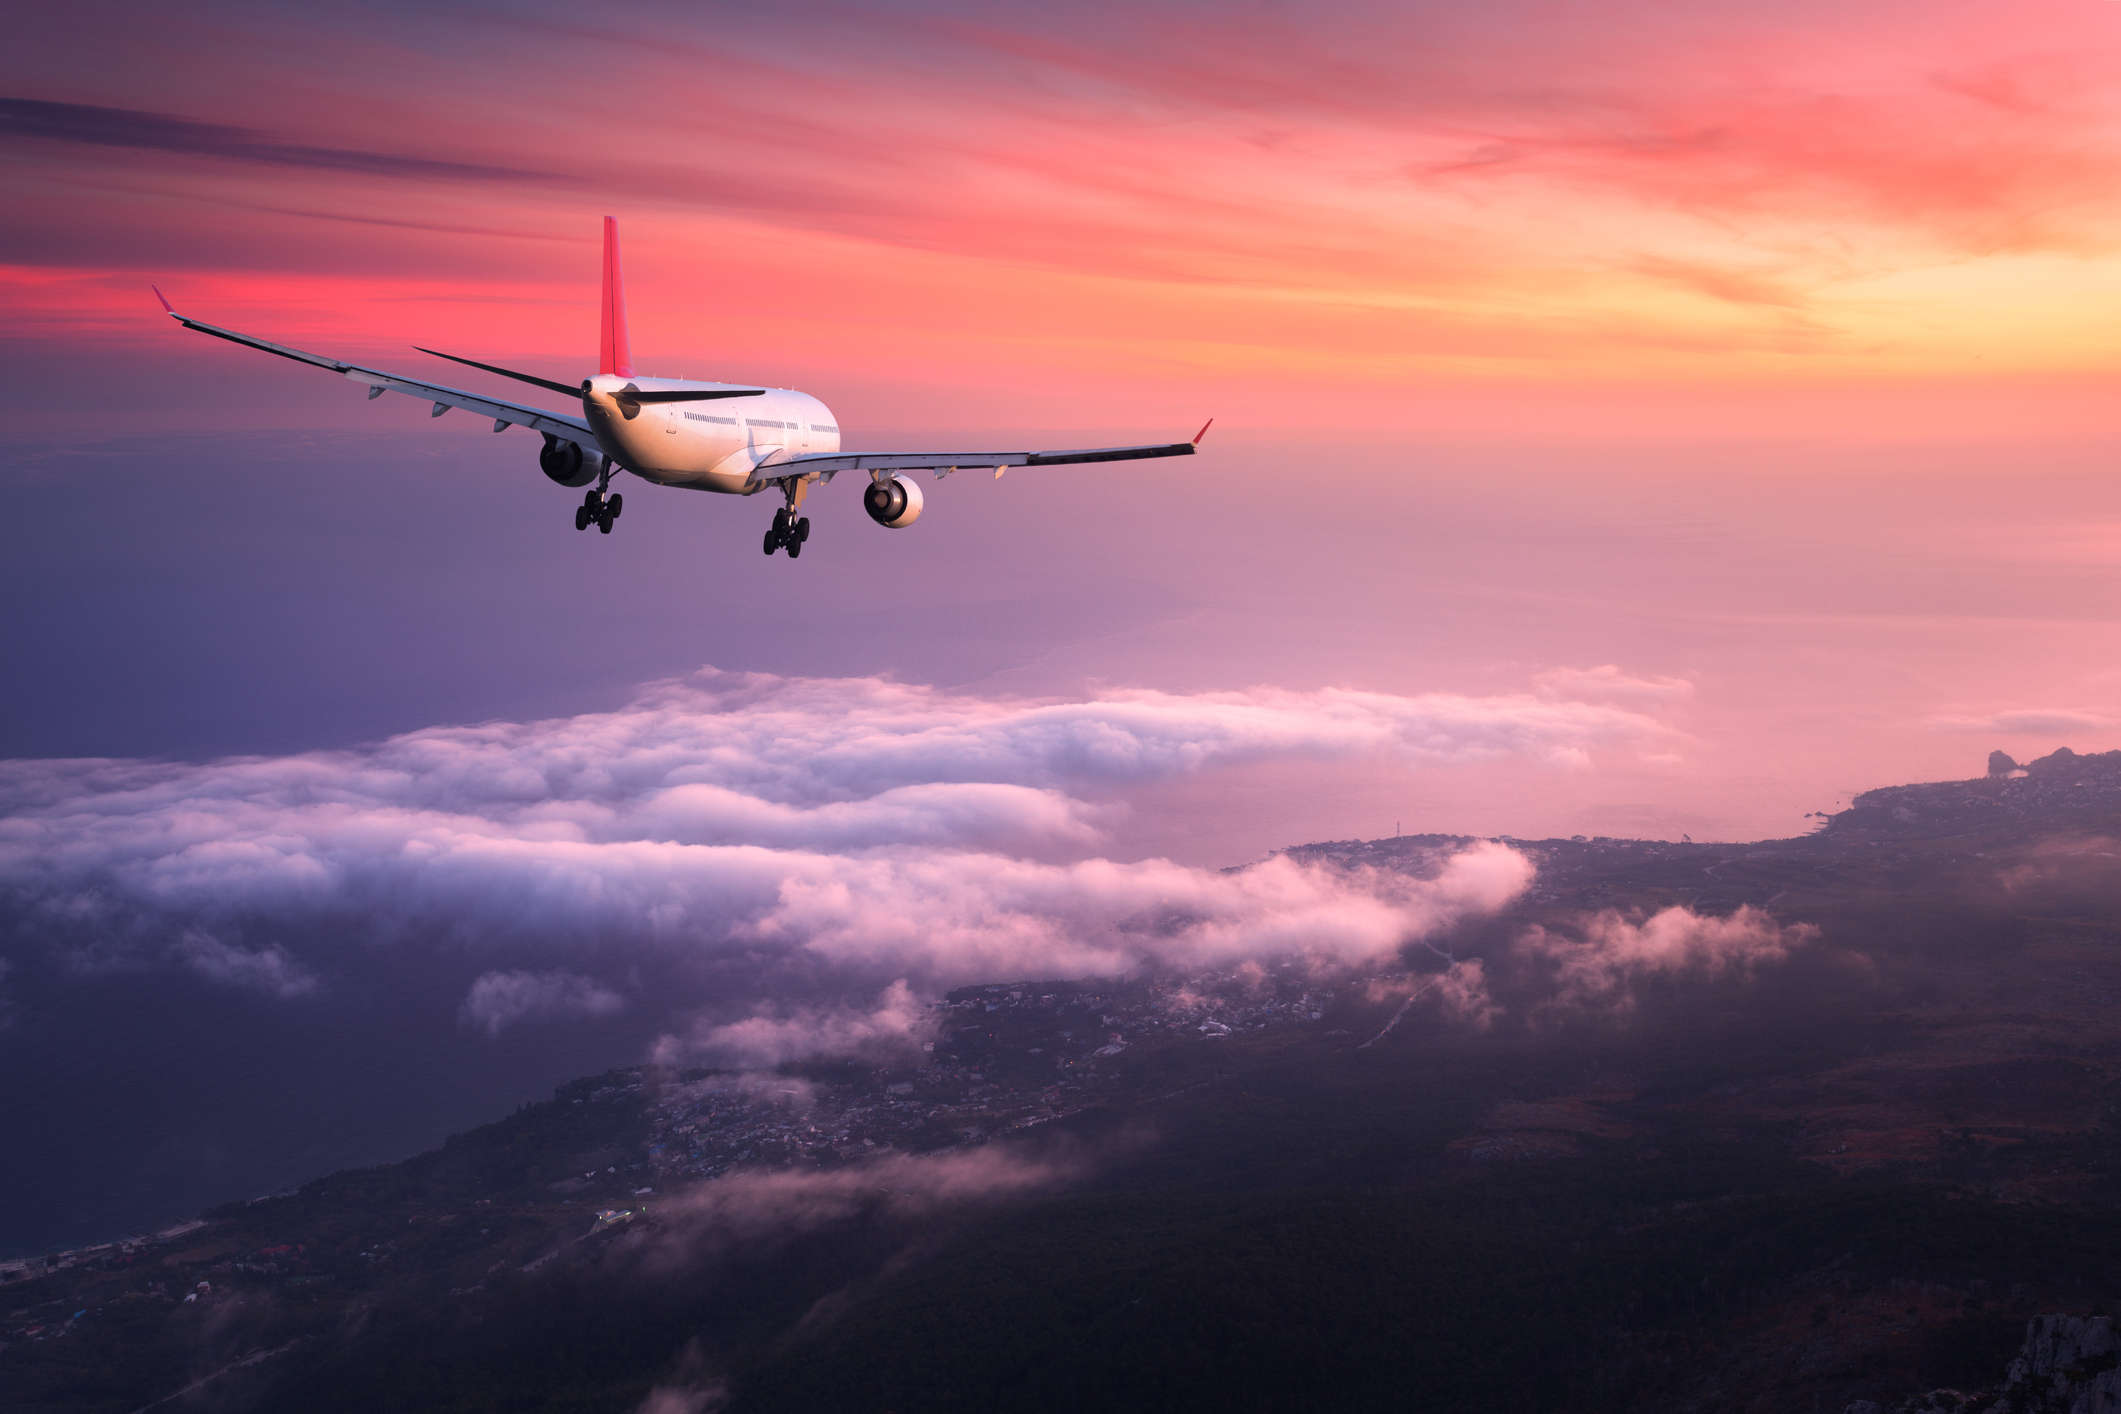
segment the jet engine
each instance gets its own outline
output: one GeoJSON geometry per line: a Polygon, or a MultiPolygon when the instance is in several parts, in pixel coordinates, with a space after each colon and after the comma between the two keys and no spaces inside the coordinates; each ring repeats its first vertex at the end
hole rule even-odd
{"type": "Polygon", "coordinates": [[[579,444],[547,435],[539,456],[540,469],[552,481],[562,486],[573,488],[585,486],[596,480],[599,468],[596,461],[586,455],[579,444]]]}
{"type": "Polygon", "coordinates": [[[863,493],[864,509],[873,521],[887,528],[906,528],[918,519],[923,507],[923,496],[917,484],[895,475],[880,481],[874,481],[863,493]]]}

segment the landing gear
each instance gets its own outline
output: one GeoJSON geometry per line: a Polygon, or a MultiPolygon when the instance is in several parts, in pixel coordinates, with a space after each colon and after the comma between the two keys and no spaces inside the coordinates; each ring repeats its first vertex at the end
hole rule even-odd
{"type": "Polygon", "coordinates": [[[584,530],[594,523],[602,534],[609,534],[623,507],[623,494],[604,495],[604,488],[608,483],[608,471],[598,487],[587,492],[583,504],[575,511],[575,526],[578,531],[584,530]]]}
{"type": "Polygon", "coordinates": [[[768,556],[785,547],[790,559],[798,558],[810,532],[810,519],[797,514],[808,488],[808,479],[795,476],[780,483],[788,504],[775,512],[772,524],[764,536],[763,551],[768,556]]]}
{"type": "Polygon", "coordinates": [[[810,534],[810,522],[808,517],[795,517],[789,508],[776,511],[773,524],[765,534],[762,551],[768,556],[785,547],[791,559],[799,557],[803,544],[810,534]]]}

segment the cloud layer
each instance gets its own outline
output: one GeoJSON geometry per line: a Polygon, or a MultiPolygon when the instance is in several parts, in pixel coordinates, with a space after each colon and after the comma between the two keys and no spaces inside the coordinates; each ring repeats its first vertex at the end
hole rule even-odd
{"type": "MultiPolygon", "coordinates": [[[[1467,852],[1426,881],[1351,875],[1278,859],[1231,874],[1148,860],[1024,858],[1014,847],[1077,853],[1096,842],[1113,793],[1222,765],[1271,758],[1385,758],[1412,765],[1510,755],[1569,762],[1597,748],[1651,745],[1667,735],[1653,718],[1617,706],[1541,697],[1392,696],[1360,692],[1114,693],[1089,701],[995,701],[876,680],[810,680],[712,673],[653,686],[621,710],[567,719],[416,731],[361,750],[197,764],[86,760],[0,764],[0,879],[18,950],[41,942],[79,970],[183,965],[199,976],[289,1000],[312,995],[363,956],[344,939],[388,947],[418,934],[485,961],[460,1006],[463,1022],[494,1036],[524,1020],[611,1016],[625,1004],[616,972],[641,955],[742,962],[756,980],[788,961],[871,994],[899,978],[921,989],[997,975],[1105,973],[1289,956],[1336,968],[1373,959],[1468,912],[1496,908],[1524,886],[1530,866],[1499,845],[1467,852]]],[[[722,1038],[734,1050],[763,1055],[809,1023],[790,1013],[722,1038]]]]}
{"type": "MultiPolygon", "coordinates": [[[[1234,871],[1090,853],[1123,791],[1231,763],[1302,757],[1437,762],[1510,755],[1569,764],[1596,750],[1658,748],[1671,733],[1630,704],[1683,700],[1687,684],[1603,667],[1541,674],[1534,694],[1481,698],[1350,692],[1111,693],[1085,701],[995,700],[872,679],[816,680],[709,672],[649,687],[623,709],[575,718],[418,731],[359,750],[183,765],[117,761],[11,762],[0,768],[0,872],[12,953],[81,979],[165,969],[279,1005],[320,1007],[387,974],[395,987],[451,996],[457,1026],[493,1042],[522,1028],[624,1022],[662,1059],[765,1068],[807,1056],[905,1050],[928,1036],[930,1002],[949,987],[985,980],[1205,973],[1287,962],[1322,980],[1393,969],[1404,947],[1513,904],[1533,881],[1530,859],[1501,843],[1475,843],[1410,874],[1274,857],[1234,871]]],[[[1625,1010],[1646,979],[1745,975],[1810,936],[1750,909],[1720,919],[1673,908],[1643,918],[1600,913],[1563,932],[1535,927],[1489,958],[1466,957],[1394,994],[1478,1025],[1559,1008],[1625,1010]]]]}
{"type": "Polygon", "coordinates": [[[1071,791],[1139,785],[1222,765],[1272,758],[1385,756],[1412,765],[1518,756],[1569,761],[1596,747],[1650,744],[1670,734],[1654,717],[1613,704],[1540,696],[1393,695],[1345,690],[1204,693],[1112,692],[1090,701],[1008,701],[957,695],[878,679],[794,679],[711,671],[651,687],[619,711],[526,723],[495,723],[411,732],[360,750],[185,765],[104,760],[0,762],[0,878],[71,877],[106,871],[144,894],[176,903],[231,876],[274,877],[292,891],[328,883],[328,855],[356,853],[424,833],[584,845],[636,842],[854,850],[885,845],[1092,841],[1098,810],[1071,791]]]}
{"type": "MultiPolygon", "coordinates": [[[[83,1142],[69,1175],[137,1164],[156,1192],[204,1200],[313,1175],[317,1165],[372,1161],[490,1113],[498,1098],[646,1057],[738,1067],[918,1047],[941,992],[971,982],[1154,973],[1299,976],[1312,985],[1398,968],[1405,948],[1522,899],[1535,871],[1526,855],[1496,842],[1441,853],[1411,873],[1273,857],[1233,871],[1117,855],[1106,834],[1142,789],[1247,762],[1344,761],[1395,769],[1506,757],[1549,768],[1666,748],[1675,735],[1653,716],[1608,698],[1646,695],[1597,671],[1576,700],[1553,678],[1539,692],[1485,697],[1264,690],[1190,694],[1115,691],[1084,700],[990,699],[871,679],[796,679],[712,673],[652,686],[620,709],[572,718],[421,730],[352,750],[209,761],[67,760],[0,764],[0,1044],[38,1083],[23,1087],[17,1123],[126,1108],[126,1156],[83,1142]],[[34,1070],[56,1048],[89,1035],[108,1074],[34,1070]],[[142,1067],[158,1067],[155,1091],[136,1094],[142,1067]],[[200,1137],[226,1111],[234,1131],[200,1137]]],[[[1519,954],[1461,961],[1428,995],[1465,1020],[1528,1016],[1519,954]]],[[[1713,919],[1675,935],[1655,919],[1610,965],[1620,976],[1733,956],[1736,938],[1713,919]]],[[[1587,997],[1605,974],[1555,947],[1539,964],[1587,997]]],[[[1608,952],[1636,936],[1617,924],[1598,934],[1608,952]]]]}

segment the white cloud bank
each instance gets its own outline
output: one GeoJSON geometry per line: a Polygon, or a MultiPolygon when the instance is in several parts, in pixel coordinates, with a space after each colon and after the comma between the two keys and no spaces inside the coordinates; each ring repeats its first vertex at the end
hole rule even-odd
{"type": "Polygon", "coordinates": [[[1369,965],[1461,918],[1500,908],[1526,888],[1533,866],[1500,844],[1469,848],[1422,879],[1275,860],[1232,872],[1095,856],[1103,821],[1126,790],[1227,764],[1273,759],[1395,760],[1410,766],[1509,756],[1578,767],[1600,752],[1655,753],[1676,739],[1652,710],[1684,694],[1684,683],[1601,668],[1544,675],[1533,692],[1484,697],[1270,689],[1186,694],[1116,690],[1083,700],[994,699],[874,679],[800,679],[709,671],[647,687],[621,709],[570,718],[419,730],[356,749],[191,764],[117,760],[0,762],[0,953],[55,956],[67,976],[161,967],[275,1000],[330,998],[338,981],[387,972],[397,994],[447,986],[459,1025],[492,1038],[531,1024],[615,1018],[668,1029],[673,1008],[704,1007],[671,1044],[752,1064],[912,1039],[924,1000],[952,985],[1014,976],[1076,977],[1290,959],[1322,973],[1369,965]]]}
{"type": "Polygon", "coordinates": [[[1649,746],[1671,735],[1653,716],[1604,703],[1558,700],[1553,695],[1401,696],[1338,689],[1177,694],[1132,690],[1064,702],[980,698],[874,679],[799,679],[711,671],[651,686],[620,710],[561,719],[420,730],[355,750],[181,764],[112,760],[0,762],[0,878],[40,871],[122,870],[135,887],[180,896],[191,883],[248,867],[274,873],[292,894],[334,882],[331,840],[379,843],[425,830],[533,841],[729,844],[841,851],[908,845],[1092,840],[1096,812],[1068,789],[1143,784],[1224,764],[1269,758],[1393,755],[1413,765],[1513,755],[1572,761],[1595,747],[1649,746]]]}

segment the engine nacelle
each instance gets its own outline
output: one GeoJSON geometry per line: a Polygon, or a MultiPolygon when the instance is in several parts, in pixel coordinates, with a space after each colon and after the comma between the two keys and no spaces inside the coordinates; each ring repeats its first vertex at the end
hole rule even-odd
{"type": "Polygon", "coordinates": [[[923,508],[923,496],[917,483],[892,475],[881,481],[874,481],[863,493],[864,509],[873,521],[887,528],[906,528],[917,520],[923,508]]]}
{"type": "Polygon", "coordinates": [[[564,487],[577,488],[587,485],[597,478],[599,468],[595,460],[586,455],[578,443],[563,440],[547,434],[539,456],[540,469],[550,480],[564,487]]]}

